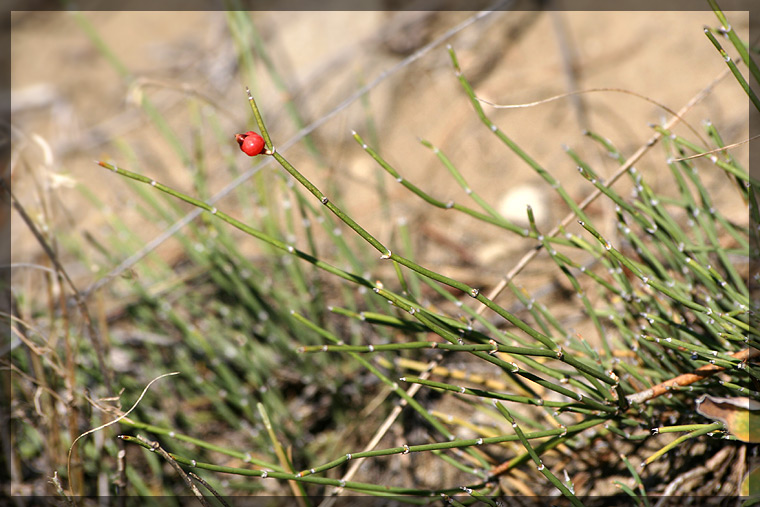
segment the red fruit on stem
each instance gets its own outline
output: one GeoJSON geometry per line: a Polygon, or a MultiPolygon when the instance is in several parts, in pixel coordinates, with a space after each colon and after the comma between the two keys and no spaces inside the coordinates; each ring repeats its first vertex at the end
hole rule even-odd
{"type": "Polygon", "coordinates": [[[261,153],[265,145],[264,139],[257,133],[252,131],[249,131],[244,134],[236,134],[235,138],[243,152],[250,156],[255,156],[261,153]]]}

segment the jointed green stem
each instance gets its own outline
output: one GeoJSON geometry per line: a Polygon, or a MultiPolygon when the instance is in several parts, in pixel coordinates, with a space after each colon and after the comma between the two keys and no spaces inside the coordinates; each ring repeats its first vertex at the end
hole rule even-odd
{"type": "Polygon", "coordinates": [[[409,268],[422,275],[459,290],[473,297],[547,347],[554,350],[558,348],[551,338],[533,329],[521,320],[487,298],[477,289],[466,284],[432,271],[404,257],[393,253],[378,240],[338,207],[322,192],[304,176],[278,152],[271,144],[270,137],[254,99],[249,95],[249,102],[266,143],[273,156],[284,169],[333,213],[371,245],[382,254],[381,259],[389,259],[409,268]]]}
{"type": "MultiPolygon", "coordinates": [[[[417,445],[410,445],[348,454],[317,467],[294,474],[282,472],[255,470],[214,465],[171,454],[172,458],[184,465],[226,473],[249,476],[267,477],[343,487],[360,491],[383,491],[391,493],[414,495],[439,494],[447,492],[458,492],[460,489],[434,490],[436,491],[407,488],[401,488],[316,477],[314,475],[339,466],[353,459],[404,454],[419,452],[472,447],[522,440],[517,434],[458,440],[417,445]]],[[[606,418],[593,418],[574,425],[523,434],[523,439],[536,439],[551,436],[564,438],[605,422],[606,418]]],[[[131,443],[136,443],[148,449],[151,447],[134,437],[123,435],[119,437],[131,443]]]]}

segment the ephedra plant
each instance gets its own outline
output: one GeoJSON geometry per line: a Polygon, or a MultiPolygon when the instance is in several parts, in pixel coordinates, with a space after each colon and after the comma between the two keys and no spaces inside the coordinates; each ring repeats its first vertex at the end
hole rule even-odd
{"type": "MultiPolygon", "coordinates": [[[[199,419],[187,414],[177,416],[183,427],[172,426],[153,411],[120,412],[121,441],[142,446],[154,472],[166,460],[197,496],[238,494],[249,481],[275,481],[306,504],[310,495],[372,495],[419,503],[447,500],[454,504],[495,503],[499,496],[515,493],[508,478],[521,469],[538,493],[562,495],[575,506],[588,502],[570,477],[568,456],[582,456],[595,441],[656,442],[639,461],[647,466],[701,441],[716,447],[757,440],[750,430],[750,410],[758,400],[756,356],[758,336],[747,264],[749,252],[757,252],[757,228],[729,220],[714,201],[699,169],[706,159],[732,182],[736,197],[747,206],[752,223],[758,223],[757,182],[732,156],[712,124],[687,139],[671,132],[691,103],[654,129],[651,139],[633,154],[623,154],[599,132],[587,133],[619,166],[606,180],[570,146],[566,150],[589,189],[588,198],[577,203],[559,181],[511,139],[508,131],[494,122],[462,70],[453,48],[447,50],[463,95],[488,131],[522,160],[567,207],[567,216],[552,229],[543,230],[527,207],[527,227],[513,223],[469,186],[466,175],[430,140],[421,141],[469,197],[466,202],[441,201],[426,184],[409,180],[357,131],[352,134],[357,145],[390,177],[434,208],[464,215],[476,226],[492,227],[534,244],[502,283],[488,291],[414,261],[410,226],[403,223],[393,244],[379,240],[324,189],[278,151],[251,91],[247,96],[257,128],[234,137],[245,155],[273,159],[282,170],[278,190],[288,194],[287,207],[278,210],[264,189],[258,197],[271,210],[258,227],[206,201],[202,183],[197,198],[110,161],[98,165],[141,184],[147,203],[158,191],[203,211],[203,224],[194,231],[201,249],[188,240],[187,252],[209,267],[211,282],[219,286],[218,311],[241,311],[220,321],[235,329],[235,341],[221,338],[228,329],[190,327],[187,314],[200,313],[205,303],[196,299],[180,312],[145,290],[141,299],[180,330],[184,347],[177,347],[169,364],[183,375],[162,378],[155,386],[176,385],[162,397],[200,397],[214,407],[209,413],[257,439],[260,449],[199,437],[199,419]],[[341,420],[365,437],[361,447],[347,448],[339,441],[320,453],[299,450],[299,426],[305,424],[287,404],[287,388],[267,382],[279,369],[292,368],[291,375],[309,378],[300,385],[327,390],[360,391],[370,385],[394,403],[383,424],[341,420]],[[545,256],[576,299],[595,336],[577,335],[547,307],[510,280],[537,256],[545,256]],[[434,486],[402,485],[356,477],[358,465],[410,455],[424,456],[439,469],[450,469],[434,486]],[[264,268],[239,254],[227,230],[229,226],[262,243],[272,260],[264,268]],[[644,153],[659,149],[661,169],[671,180],[669,192],[659,191],[635,165],[644,153]],[[384,438],[402,412],[427,429],[427,439],[396,442],[384,438]],[[431,409],[419,400],[424,395],[458,399],[471,409],[472,419],[431,409]],[[345,262],[329,263],[314,238],[313,225],[321,224],[345,262]],[[614,234],[605,233],[588,207],[594,202],[608,202],[614,211],[614,234]],[[496,301],[504,290],[528,309],[522,317],[496,301]],[[372,261],[354,252],[355,237],[377,252],[372,261]],[[488,378],[456,370],[454,363],[489,372],[488,378]],[[377,269],[373,264],[388,266],[380,279],[366,273],[377,269]],[[680,437],[657,443],[656,434],[679,433],[680,437]],[[335,232],[339,222],[351,229],[354,238],[335,232]],[[626,180],[634,192],[623,195],[615,187],[626,180]],[[182,385],[178,378],[187,374],[193,381],[182,385]],[[260,422],[253,436],[250,421],[260,422]]],[[[618,488],[641,505],[649,504],[645,471],[620,454],[630,480],[617,482],[618,488]]],[[[709,39],[725,54],[714,34],[727,35],[756,79],[759,73],[745,46],[730,29],[706,30],[709,39]]],[[[132,470],[126,477],[141,493],[149,494],[148,481],[132,470]]],[[[729,67],[759,110],[757,99],[730,58],[729,67]]],[[[156,346],[148,354],[163,355],[156,346]]]]}
{"type": "MultiPolygon", "coordinates": [[[[297,471],[282,454],[283,469],[260,467],[234,468],[199,462],[190,456],[170,455],[179,465],[233,474],[294,481],[302,488],[311,485],[331,486],[364,493],[388,495],[488,497],[499,494],[497,476],[528,462],[576,506],[583,503],[574,495],[573,486],[544,463],[543,456],[559,446],[576,441],[589,429],[627,439],[642,439],[654,432],[683,432],[684,436],[646,458],[649,463],[690,438],[747,439],[747,434],[726,426],[727,417],[735,427],[735,411],[716,422],[707,420],[694,407],[700,403],[716,404],[758,396],[752,385],[759,375],[752,363],[757,330],[751,320],[746,270],[734,260],[749,251],[750,230],[727,220],[715,206],[690,155],[707,149],[670,132],[669,125],[657,126],[648,147],[660,142],[665,153],[664,165],[671,174],[679,196],[670,199],[656,193],[634,166],[638,153],[627,159],[599,134],[588,133],[619,160],[620,168],[611,179],[602,182],[591,166],[568,149],[584,179],[597,190],[587,202],[597,197],[614,202],[618,233],[615,238],[604,238],[584,210],[586,203],[575,203],[552,176],[518,148],[498,126],[492,123],[450,49],[451,59],[463,89],[485,126],[526,161],[564,199],[584,233],[569,233],[566,220],[552,231],[540,232],[529,208],[530,228],[524,229],[511,224],[468,187],[465,178],[434,145],[425,141],[478,206],[440,201],[408,180],[354,133],[357,144],[391,176],[434,207],[452,209],[536,242],[536,251],[545,251],[575,290],[600,337],[598,348],[567,331],[542,304],[531,307],[531,324],[513,315],[478,288],[428,269],[377,240],[276,150],[252,95],[248,99],[267,148],[261,156],[270,156],[318,202],[378,251],[381,261],[393,264],[398,278],[394,287],[321,262],[319,258],[253,228],[210,205],[110,163],[101,162],[101,166],[182,199],[254,237],[350,283],[365,287],[389,303],[384,312],[357,312],[344,308],[330,308],[334,313],[395,331],[388,343],[350,344],[309,316],[294,310],[291,317],[320,336],[323,343],[297,347],[304,354],[338,354],[342,360],[355,361],[372,373],[434,429],[438,441],[345,453],[332,460],[297,471]],[[432,453],[472,477],[467,484],[446,485],[434,490],[398,487],[326,477],[327,473],[358,460],[411,453],[432,453]],[[398,379],[373,364],[372,354],[392,355],[425,348],[472,356],[499,368],[510,387],[502,391],[430,379],[428,375],[407,375],[398,379]],[[411,385],[473,399],[472,404],[505,422],[498,435],[458,439],[446,422],[432,415],[408,393],[411,385]],[[460,304],[467,318],[456,319],[427,307],[410,288],[414,284],[428,284],[446,298],[457,299],[445,286],[470,296],[475,304],[460,304]],[[523,452],[495,467],[481,449],[507,442],[520,442],[523,452]],[[630,178],[636,191],[632,197],[622,197],[613,187],[618,178],[630,178]],[[516,328],[509,332],[482,316],[481,304],[516,328]],[[597,260],[590,269],[575,258],[587,255],[597,260]],[[593,304],[586,288],[589,282],[597,294],[593,304]],[[732,248],[721,247],[721,238],[731,237],[732,248]]],[[[756,182],[727,154],[711,155],[714,165],[734,179],[738,197],[754,206],[756,182]]],[[[633,497],[646,496],[639,479],[637,491],[620,484],[633,497]]],[[[719,144],[719,135],[708,125],[710,139],[719,144]]],[[[150,444],[128,436],[121,437],[150,448],[150,444]]],[[[734,410],[748,408],[735,401],[734,410]]]]}

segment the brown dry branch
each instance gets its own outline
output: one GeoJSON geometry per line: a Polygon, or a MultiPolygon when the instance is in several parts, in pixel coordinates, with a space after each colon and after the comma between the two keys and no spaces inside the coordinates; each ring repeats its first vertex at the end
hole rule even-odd
{"type": "Polygon", "coordinates": [[[174,468],[200,502],[205,507],[209,507],[211,506],[188,475],[170,454],[161,447],[158,441],[150,441],[138,434],[137,439],[149,446],[152,451],[157,452],[174,468]]]}
{"type": "MultiPolygon", "coordinates": [[[[699,368],[693,372],[683,374],[656,385],[650,388],[628,396],[626,398],[629,403],[643,403],[666,393],[674,387],[679,386],[687,386],[726,369],[718,365],[709,364],[699,368]]],[[[732,354],[733,357],[742,361],[747,361],[760,355],[760,351],[753,348],[748,348],[732,354]]]]}
{"type": "Polygon", "coordinates": [[[96,353],[99,365],[106,389],[109,395],[113,395],[113,373],[105,360],[105,352],[100,334],[93,324],[87,304],[82,294],[78,289],[59,260],[55,253],[24,208],[17,199],[15,195],[4,181],[0,179],[0,185],[11,198],[12,204],[47,255],[55,267],[58,276],[64,279],[72,291],[85,323],[90,338],[96,353]]]}
{"type": "MultiPolygon", "coordinates": [[[[487,296],[492,302],[500,295],[509,284],[538,253],[544,246],[540,243],[523,256],[513,268],[506,274],[495,288],[487,296]]],[[[712,90],[721,80],[729,75],[730,71],[726,69],[702,90],[698,93],[671,118],[663,125],[663,129],[668,130],[675,126],[686,113],[709,94],[712,90]]],[[[610,187],[637,162],[648,151],[658,142],[663,135],[657,132],[633,154],[625,162],[606,182],[606,186],[610,187]]],[[[575,212],[572,211],[565,216],[561,222],[548,233],[546,237],[554,237],[576,217],[575,212]]],[[[582,210],[602,194],[597,188],[577,206],[582,210]]],[[[483,314],[487,307],[482,305],[477,309],[478,314],[483,314]]]]}

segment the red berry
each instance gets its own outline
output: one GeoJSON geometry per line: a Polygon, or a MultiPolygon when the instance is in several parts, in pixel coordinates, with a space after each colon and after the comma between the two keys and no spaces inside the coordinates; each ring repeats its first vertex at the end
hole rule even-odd
{"type": "Polygon", "coordinates": [[[261,153],[264,148],[265,143],[263,138],[258,134],[252,131],[249,131],[244,134],[236,134],[235,138],[243,152],[250,156],[255,156],[261,153]]]}

